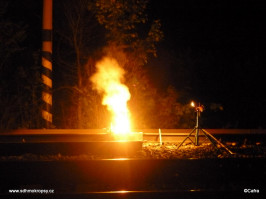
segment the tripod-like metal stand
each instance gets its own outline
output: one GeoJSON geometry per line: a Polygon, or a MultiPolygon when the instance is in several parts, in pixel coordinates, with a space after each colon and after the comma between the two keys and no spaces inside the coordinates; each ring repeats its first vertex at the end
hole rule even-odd
{"type": "Polygon", "coordinates": [[[200,131],[203,132],[203,133],[206,137],[213,145],[217,150],[219,150],[217,146],[217,144],[218,144],[225,149],[228,153],[233,154],[235,154],[231,151],[224,145],[212,135],[208,132],[206,130],[202,129],[199,128],[199,120],[200,112],[203,112],[203,107],[199,105],[200,106],[196,107],[196,125],[193,129],[188,135],[179,145],[177,148],[177,149],[180,148],[187,139],[190,139],[192,143],[196,146],[199,146],[199,139],[200,131]],[[195,142],[192,141],[190,137],[195,131],[195,142]]]}

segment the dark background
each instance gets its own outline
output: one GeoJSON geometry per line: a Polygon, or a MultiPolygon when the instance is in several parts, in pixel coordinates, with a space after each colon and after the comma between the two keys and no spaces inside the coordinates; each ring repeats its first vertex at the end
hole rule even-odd
{"type": "MultiPolygon", "coordinates": [[[[164,91],[169,85],[173,85],[183,98],[179,98],[185,103],[191,100],[195,100],[205,105],[205,111],[203,117],[204,124],[210,128],[218,121],[226,122],[220,126],[231,128],[265,128],[266,121],[265,75],[265,43],[266,31],[265,27],[266,17],[266,2],[261,0],[224,0],[206,1],[186,0],[180,1],[166,0],[162,1],[156,0],[151,0],[148,7],[147,12],[150,19],[161,19],[164,38],[158,47],[158,58],[152,58],[146,67],[153,83],[159,90],[164,91]],[[221,106],[217,111],[210,110],[213,104],[221,106]]],[[[27,24],[28,37],[24,42],[31,49],[41,49],[42,0],[26,0],[20,1],[14,0],[9,3],[7,16],[18,23],[22,22],[27,24]]]]}
{"type": "Polygon", "coordinates": [[[266,2],[258,0],[209,1],[198,1],[194,0],[182,1],[173,1],[152,1],[151,12],[153,16],[161,19],[165,36],[164,40],[158,48],[158,58],[152,62],[151,72],[158,87],[164,87],[170,83],[178,90],[186,89],[190,94],[191,98],[201,102],[205,104],[206,112],[204,115],[210,123],[214,123],[222,118],[226,121],[230,121],[226,126],[231,127],[254,128],[265,127],[266,122],[265,113],[266,94],[265,96],[265,44],[266,30],[265,26],[266,18],[266,2]],[[212,103],[222,104],[223,111],[215,113],[209,111],[212,103]]]}

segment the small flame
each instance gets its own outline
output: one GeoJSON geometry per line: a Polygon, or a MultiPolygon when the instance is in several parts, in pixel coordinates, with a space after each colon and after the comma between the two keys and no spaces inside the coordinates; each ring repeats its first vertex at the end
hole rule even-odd
{"type": "Polygon", "coordinates": [[[124,77],[125,71],[121,68],[116,60],[112,58],[106,57],[96,63],[97,72],[92,76],[90,80],[91,80],[95,89],[100,92],[103,96],[102,104],[107,106],[108,110],[111,112],[112,116],[111,129],[112,133],[120,135],[125,136],[131,132],[130,118],[130,114],[127,106],[127,102],[130,98],[130,93],[128,87],[122,83],[124,77]]]}
{"type": "Polygon", "coordinates": [[[193,107],[195,107],[195,104],[192,100],[191,105],[193,107]]]}

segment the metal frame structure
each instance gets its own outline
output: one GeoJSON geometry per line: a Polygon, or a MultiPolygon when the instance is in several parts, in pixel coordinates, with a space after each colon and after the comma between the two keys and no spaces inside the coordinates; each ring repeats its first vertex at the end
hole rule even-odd
{"type": "Polygon", "coordinates": [[[203,106],[200,105],[195,108],[196,112],[196,124],[194,128],[192,130],[187,136],[179,145],[177,148],[178,150],[188,138],[189,139],[190,139],[192,143],[196,146],[199,146],[199,139],[200,131],[205,135],[207,139],[211,142],[216,149],[219,150],[217,146],[217,144],[218,144],[225,149],[228,153],[233,154],[235,154],[230,150],[218,140],[210,133],[205,130],[200,128],[199,125],[199,121],[200,113],[203,112],[203,106]],[[195,142],[192,141],[190,137],[195,131],[195,142]]]}

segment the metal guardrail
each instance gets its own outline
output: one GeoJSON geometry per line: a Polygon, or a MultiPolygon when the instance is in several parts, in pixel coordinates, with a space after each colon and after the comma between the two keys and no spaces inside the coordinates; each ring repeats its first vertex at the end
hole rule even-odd
{"type": "MultiPolygon", "coordinates": [[[[108,139],[110,135],[105,129],[21,129],[17,130],[1,131],[0,134],[0,142],[34,142],[38,141],[45,142],[73,142],[96,141],[103,141],[108,139]]],[[[236,136],[239,135],[257,135],[266,134],[266,129],[205,129],[210,133],[214,135],[236,136]]],[[[161,129],[162,141],[167,142],[173,142],[171,141],[179,142],[190,133],[192,129],[161,129]]],[[[159,142],[159,129],[137,129],[133,132],[143,132],[143,141],[150,141],[159,142]]],[[[202,134],[199,136],[204,137],[204,135],[202,134]]]]}
{"type": "MultiPolygon", "coordinates": [[[[255,135],[259,135],[261,134],[266,135],[266,130],[264,129],[205,129],[206,131],[215,136],[216,135],[230,136],[245,135],[251,135],[249,136],[255,135]]],[[[162,141],[165,142],[180,142],[193,130],[191,129],[162,129],[161,131],[162,137],[162,141]]],[[[143,135],[144,141],[153,141],[158,142],[159,140],[159,129],[145,129],[147,130],[143,130],[143,135]]],[[[205,137],[200,130],[200,137],[205,137]]],[[[190,136],[193,137],[194,135],[190,136]]]]}
{"type": "MultiPolygon", "coordinates": [[[[107,129],[19,129],[15,130],[0,130],[0,136],[3,135],[47,135],[54,134],[58,135],[65,134],[63,135],[74,134],[81,134],[79,135],[87,134],[85,135],[101,134],[103,135],[107,133],[107,129]]],[[[266,129],[204,129],[213,134],[266,134],[266,129]]],[[[178,135],[187,134],[193,129],[161,129],[162,136],[163,135],[178,135]]],[[[160,129],[134,129],[133,132],[141,132],[145,135],[147,135],[158,134],[159,130],[160,129]]]]}

